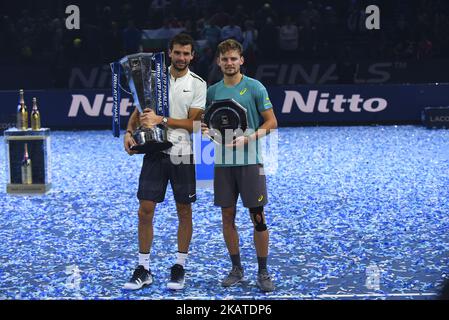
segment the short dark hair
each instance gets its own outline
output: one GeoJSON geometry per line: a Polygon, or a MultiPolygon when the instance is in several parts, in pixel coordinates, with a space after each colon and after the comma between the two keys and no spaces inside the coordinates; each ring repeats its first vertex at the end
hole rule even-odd
{"type": "Polygon", "coordinates": [[[218,52],[217,56],[220,54],[224,54],[228,51],[233,50],[239,51],[238,52],[241,57],[243,54],[243,46],[237,41],[233,39],[229,39],[224,41],[219,44],[217,50],[218,52]]]}
{"type": "Polygon", "coordinates": [[[176,44],[184,46],[186,45],[190,45],[192,49],[192,53],[194,50],[194,44],[195,44],[194,40],[189,34],[183,33],[179,33],[170,40],[169,46],[170,50],[173,50],[174,45],[176,44]]]}

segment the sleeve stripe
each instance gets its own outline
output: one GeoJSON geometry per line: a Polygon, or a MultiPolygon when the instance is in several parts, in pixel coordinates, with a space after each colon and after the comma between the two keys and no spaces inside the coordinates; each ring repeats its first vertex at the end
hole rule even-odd
{"type": "Polygon", "coordinates": [[[201,81],[201,82],[205,82],[202,78],[191,72],[190,75],[195,78],[201,81]]]}

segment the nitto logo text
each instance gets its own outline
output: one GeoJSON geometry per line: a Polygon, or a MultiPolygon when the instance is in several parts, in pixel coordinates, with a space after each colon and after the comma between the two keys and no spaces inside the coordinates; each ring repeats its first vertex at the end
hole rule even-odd
{"type": "MultiPolygon", "coordinates": [[[[74,94],[72,97],[72,101],[68,115],[70,117],[77,117],[79,112],[80,108],[82,108],[85,114],[92,117],[96,117],[100,116],[101,110],[104,110],[102,115],[108,116],[112,116],[113,101],[112,97],[108,97],[105,99],[105,94],[97,94],[92,105],[89,99],[84,95],[78,95],[74,94]]],[[[122,98],[120,105],[120,116],[129,116],[130,114],[129,108],[134,109],[133,103],[127,98],[122,98]]]]}
{"type": "Polygon", "coordinates": [[[354,94],[350,97],[346,97],[343,95],[335,95],[334,97],[330,97],[330,93],[320,93],[316,90],[310,90],[306,99],[303,96],[300,92],[294,91],[285,91],[285,97],[282,109],[282,113],[291,113],[294,104],[301,112],[308,113],[312,113],[316,112],[323,113],[336,112],[334,113],[353,112],[362,112],[362,111],[374,113],[383,111],[387,108],[388,104],[387,100],[377,97],[364,100],[359,94],[354,94]]]}

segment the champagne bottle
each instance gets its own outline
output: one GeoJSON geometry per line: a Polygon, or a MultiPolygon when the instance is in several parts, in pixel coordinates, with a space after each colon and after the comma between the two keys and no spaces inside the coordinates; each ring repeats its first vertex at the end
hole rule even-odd
{"type": "Polygon", "coordinates": [[[28,128],[28,113],[27,108],[25,104],[24,97],[24,91],[22,88],[19,92],[19,103],[17,113],[17,125],[16,125],[18,130],[27,130],[28,128]]]}
{"type": "Polygon", "coordinates": [[[37,100],[34,96],[33,101],[33,106],[31,116],[31,126],[32,130],[40,130],[41,128],[41,124],[40,113],[38,109],[37,102],[37,100]]]}
{"type": "Polygon", "coordinates": [[[31,160],[28,153],[28,148],[27,143],[25,143],[24,150],[24,155],[21,166],[21,172],[22,184],[32,184],[32,165],[31,160]]]}

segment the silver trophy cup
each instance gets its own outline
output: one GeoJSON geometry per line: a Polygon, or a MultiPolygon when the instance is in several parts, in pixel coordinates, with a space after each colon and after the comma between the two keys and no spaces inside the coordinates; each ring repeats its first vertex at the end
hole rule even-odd
{"type": "MultiPolygon", "coordinates": [[[[150,53],[139,53],[137,54],[129,55],[121,59],[120,63],[125,74],[129,87],[134,99],[134,103],[140,113],[143,113],[145,109],[149,108],[159,115],[164,112],[168,113],[168,109],[164,111],[161,105],[159,96],[163,94],[162,90],[166,90],[165,94],[168,96],[168,87],[157,88],[154,54],[150,53]]],[[[138,127],[133,133],[133,137],[136,143],[131,149],[140,153],[151,153],[168,149],[173,145],[167,140],[167,128],[161,125],[151,128],[138,127]]],[[[159,72],[166,72],[165,64],[163,63],[159,67],[163,69],[159,72]]]]}

